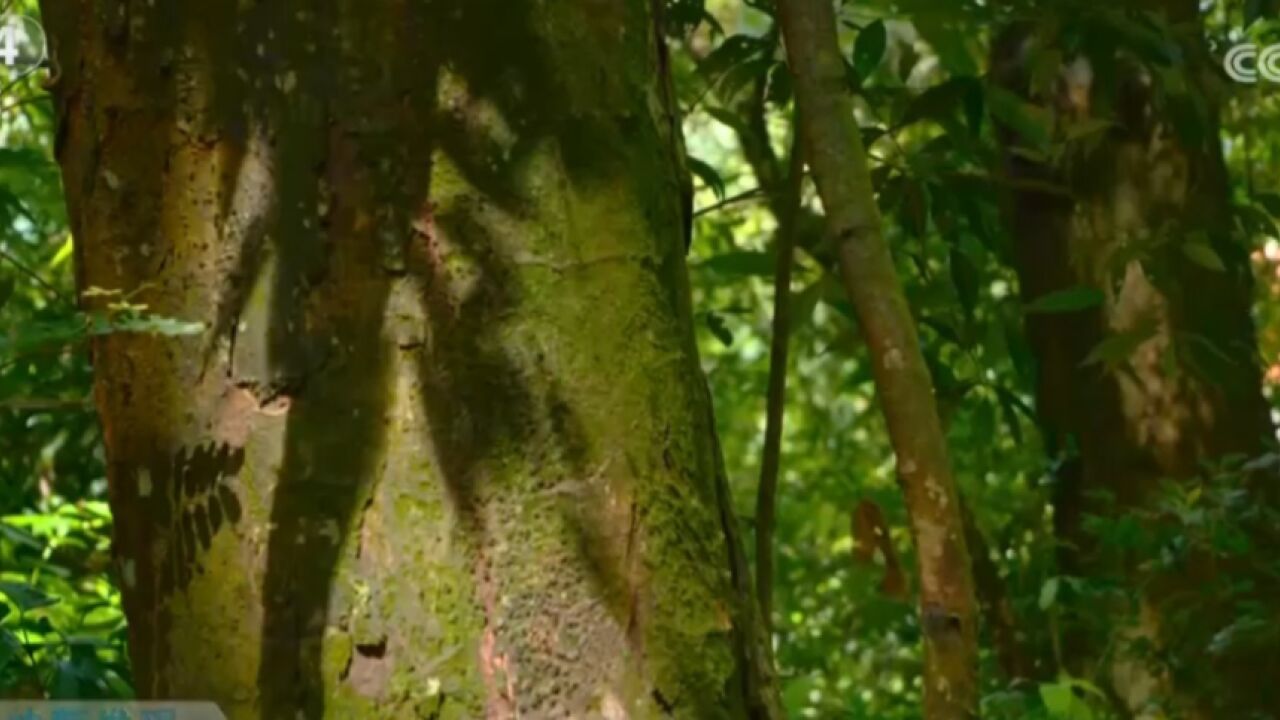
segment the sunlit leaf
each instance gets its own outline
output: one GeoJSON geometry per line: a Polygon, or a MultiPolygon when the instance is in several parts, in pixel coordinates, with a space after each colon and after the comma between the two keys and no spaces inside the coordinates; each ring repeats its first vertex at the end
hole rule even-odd
{"type": "Polygon", "coordinates": [[[59,599],[48,595],[34,587],[12,582],[0,582],[0,593],[8,597],[21,611],[25,612],[57,604],[59,599]]]}

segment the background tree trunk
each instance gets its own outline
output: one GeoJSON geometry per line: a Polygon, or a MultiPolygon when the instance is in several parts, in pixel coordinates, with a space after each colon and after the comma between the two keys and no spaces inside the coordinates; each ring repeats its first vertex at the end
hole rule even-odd
{"type": "MultiPolygon", "coordinates": [[[[1008,198],[1008,216],[1025,301],[1082,286],[1099,289],[1105,298],[1100,307],[1079,312],[1027,315],[1027,331],[1038,362],[1037,406],[1051,452],[1064,458],[1057,480],[1054,510],[1063,574],[1097,578],[1139,570],[1106,562],[1085,520],[1090,515],[1113,519],[1156,512],[1157,489],[1167,479],[1191,482],[1206,466],[1232,455],[1258,456],[1272,432],[1263,396],[1250,308],[1252,283],[1246,251],[1235,232],[1210,73],[1216,65],[1205,47],[1195,3],[1163,0],[1146,4],[1181,28],[1188,95],[1159,97],[1151,70],[1111,49],[1111,56],[1081,57],[1062,70],[1053,97],[1035,97],[1028,66],[1035,31],[1030,25],[1008,28],[994,46],[993,80],[1006,88],[1052,107],[1062,126],[1104,119],[1114,123],[1091,152],[1065,155],[1074,161],[1051,166],[1010,151],[1005,160],[1009,175],[1067,189],[1070,195],[1021,190],[1008,198]],[[1128,348],[1119,362],[1086,362],[1104,340],[1128,348]],[[1187,244],[1209,247],[1225,267],[1194,257],[1187,244]]],[[[1070,633],[1065,645],[1071,672],[1082,675],[1103,661],[1113,691],[1128,710],[1142,717],[1153,700],[1189,717],[1243,717],[1250,710],[1274,709],[1267,690],[1254,681],[1266,673],[1240,672],[1240,665],[1206,656],[1193,667],[1167,668],[1131,647],[1133,643],[1182,644],[1177,657],[1199,657],[1233,611],[1220,607],[1221,616],[1200,615],[1184,633],[1163,627],[1191,591],[1205,593],[1213,575],[1206,558],[1193,558],[1188,566],[1146,588],[1141,610],[1131,616],[1126,608],[1109,616],[1119,626],[1112,638],[1089,642],[1085,633],[1070,633]]],[[[1024,139],[1007,129],[1003,138],[1010,149],[1024,139]]]]}
{"type": "Polygon", "coordinates": [[[118,334],[95,341],[96,397],[105,433],[118,556],[138,691],[144,697],[213,698],[232,718],[549,717],[773,717],[779,714],[754,614],[692,336],[683,254],[682,156],[653,8],[646,0],[538,4],[497,2],[145,3],[82,0],[43,3],[57,69],[58,143],[83,288],[117,290],[161,315],[206,323],[206,333],[188,338],[118,334]]]}

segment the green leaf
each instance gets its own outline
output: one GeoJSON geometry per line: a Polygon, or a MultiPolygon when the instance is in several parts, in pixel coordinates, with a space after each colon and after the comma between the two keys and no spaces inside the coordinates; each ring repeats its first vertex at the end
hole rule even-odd
{"type": "Polygon", "coordinates": [[[734,342],[734,335],[725,322],[723,317],[716,313],[707,313],[706,318],[706,323],[709,330],[726,348],[731,347],[734,342]]]}
{"type": "Polygon", "coordinates": [[[954,75],[975,75],[978,71],[978,66],[969,47],[970,35],[959,24],[948,22],[943,15],[936,13],[930,13],[915,16],[912,20],[912,24],[937,54],[942,66],[954,75]]]}
{"type": "Polygon", "coordinates": [[[39,551],[44,551],[44,546],[36,537],[25,531],[0,521],[0,537],[15,544],[39,551]]]}
{"type": "Polygon", "coordinates": [[[1100,289],[1086,286],[1077,286],[1071,288],[1047,294],[1040,297],[1028,304],[1024,308],[1027,313],[1043,313],[1047,314],[1077,312],[1100,306],[1106,298],[1100,289]]]}
{"type": "Polygon", "coordinates": [[[715,256],[699,264],[699,267],[704,268],[727,275],[738,276],[753,276],[772,277],[775,269],[775,259],[772,253],[751,251],[736,251],[715,256]]]}
{"type": "Polygon", "coordinates": [[[755,57],[764,52],[767,48],[766,44],[758,37],[743,34],[739,34],[728,38],[713,51],[700,63],[699,70],[713,80],[730,69],[755,57]]]}
{"type": "Polygon", "coordinates": [[[724,181],[713,167],[707,163],[693,156],[687,156],[687,163],[691,172],[710,188],[719,200],[723,200],[726,192],[724,181]]]}
{"type": "Polygon", "coordinates": [[[9,598],[21,611],[25,612],[57,604],[59,599],[50,596],[36,588],[26,585],[10,582],[0,582],[0,592],[9,598]]]}
{"type": "Polygon", "coordinates": [[[1056,603],[1060,586],[1060,579],[1057,577],[1050,577],[1043,585],[1039,597],[1038,603],[1041,610],[1047,610],[1052,607],[1056,603]]]}
{"type": "MultiPolygon", "coordinates": [[[[6,628],[0,627],[0,670],[3,670],[6,666],[15,661],[21,662],[23,655],[23,648],[21,643],[18,639],[11,631],[6,628]]],[[[0,610],[4,610],[6,606],[0,606],[0,610]]]]}
{"type": "Polygon", "coordinates": [[[728,109],[712,105],[707,105],[702,109],[712,118],[729,128],[741,132],[746,128],[743,119],[728,109]]]}
{"type": "Polygon", "coordinates": [[[878,140],[887,134],[887,129],[877,126],[869,126],[861,129],[861,136],[864,148],[869,148],[878,140]]]}
{"type": "Polygon", "coordinates": [[[1265,212],[1256,205],[1248,204],[1235,206],[1234,210],[1237,220],[1243,229],[1251,235],[1269,235],[1275,233],[1277,229],[1276,221],[1268,211],[1265,212]]]}
{"type": "Polygon", "coordinates": [[[59,267],[72,257],[74,252],[74,238],[69,232],[67,237],[59,250],[46,266],[51,270],[59,267]]]}
{"type": "Polygon", "coordinates": [[[1132,330],[1111,335],[1096,345],[1082,363],[1084,365],[1104,364],[1109,367],[1115,367],[1127,361],[1140,346],[1156,334],[1158,327],[1156,322],[1147,322],[1132,330]]]}
{"type": "Polygon", "coordinates": [[[1274,219],[1280,220],[1280,194],[1274,193],[1260,193],[1254,196],[1254,202],[1265,209],[1274,219]]]}
{"type": "Polygon", "coordinates": [[[887,31],[883,20],[877,20],[862,29],[857,37],[852,56],[852,64],[859,78],[865,81],[882,62],[887,48],[887,31]]]}
{"type": "Polygon", "coordinates": [[[1136,13],[1127,12],[1123,4],[1113,4],[1090,17],[1095,23],[1094,28],[1100,39],[1109,40],[1157,66],[1172,66],[1182,59],[1182,52],[1170,28],[1154,12],[1136,13]]]}
{"type": "Polygon", "coordinates": [[[1190,260],[1201,267],[1218,272],[1226,272],[1226,267],[1219,255],[1207,242],[1196,241],[1183,244],[1181,248],[1184,255],[1190,260]]]}
{"type": "Polygon", "coordinates": [[[1049,684],[1042,684],[1039,689],[1040,697],[1053,720],[1093,720],[1094,716],[1093,712],[1086,702],[1075,694],[1075,686],[1069,681],[1049,684]]]}
{"type": "Polygon", "coordinates": [[[1087,118],[1085,119],[1071,123],[1066,129],[1066,137],[1068,141],[1077,141],[1105,131],[1109,130],[1116,125],[1113,121],[1101,118],[1087,118]]]}
{"type": "Polygon", "coordinates": [[[52,172],[54,167],[49,158],[43,153],[32,148],[0,148],[0,170],[17,170],[24,174],[36,174],[42,172],[52,172]]]}
{"type": "Polygon", "coordinates": [[[1043,107],[1031,103],[1005,89],[993,86],[987,89],[987,103],[992,115],[996,120],[1016,133],[1023,142],[1029,144],[1034,149],[1043,149],[1051,144],[1053,132],[1053,115],[1043,107]]]}
{"type": "Polygon", "coordinates": [[[899,129],[925,119],[933,120],[944,126],[956,116],[957,110],[965,104],[974,82],[972,78],[956,78],[930,88],[913,99],[908,105],[898,125],[899,129]]]}

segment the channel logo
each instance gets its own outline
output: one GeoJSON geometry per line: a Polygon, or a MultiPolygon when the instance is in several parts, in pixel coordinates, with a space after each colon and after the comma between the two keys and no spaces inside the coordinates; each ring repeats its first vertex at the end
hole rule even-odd
{"type": "Polygon", "coordinates": [[[28,702],[0,701],[0,720],[227,720],[213,703],[173,702],[28,702]]]}
{"type": "Polygon", "coordinates": [[[30,17],[14,14],[2,14],[0,18],[0,80],[11,82],[39,68],[46,60],[46,39],[43,30],[37,21],[30,17]]]}
{"type": "Polygon", "coordinates": [[[1224,57],[1224,68],[1229,77],[1238,82],[1246,84],[1256,84],[1261,80],[1280,84],[1280,44],[1265,46],[1250,43],[1234,46],[1224,57]]]}

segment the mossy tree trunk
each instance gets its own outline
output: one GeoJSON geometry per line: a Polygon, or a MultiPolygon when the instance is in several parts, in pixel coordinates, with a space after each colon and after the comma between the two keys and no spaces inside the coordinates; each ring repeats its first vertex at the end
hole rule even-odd
{"type": "MultiPolygon", "coordinates": [[[[1032,87],[1030,61],[1058,41],[1027,22],[1005,30],[994,48],[992,77],[996,83],[1053,110],[1062,129],[1100,120],[1110,123],[1092,147],[1072,145],[1055,166],[1009,151],[1005,164],[1008,174],[1066,192],[1020,191],[1009,198],[1007,216],[1025,301],[1084,287],[1096,289],[1103,299],[1098,307],[1067,313],[1028,314],[1027,333],[1038,363],[1037,407],[1051,452],[1061,456],[1053,510],[1063,574],[1092,578],[1138,577],[1131,561],[1117,562],[1088,527],[1090,517],[1141,522],[1150,530],[1166,519],[1159,509],[1161,485],[1171,479],[1191,488],[1205,471],[1228,458],[1258,456],[1272,432],[1264,400],[1250,309],[1252,284],[1245,244],[1235,228],[1215,106],[1217,64],[1205,47],[1197,4],[1188,0],[1153,0],[1141,4],[1177,27],[1185,88],[1160,84],[1148,66],[1102,39],[1065,65],[1051,93],[1032,87]]],[[[1274,690],[1261,678],[1274,677],[1275,655],[1247,659],[1206,653],[1213,634],[1231,622],[1239,609],[1214,603],[1222,578],[1215,559],[1192,555],[1175,568],[1149,576],[1136,609],[1118,606],[1081,621],[1083,626],[1107,625],[1103,638],[1072,628],[1065,641],[1067,669],[1078,675],[1102,675],[1124,709],[1144,718],[1158,706],[1175,717],[1240,717],[1275,707],[1274,690]]],[[[1009,149],[1026,141],[1007,127],[1002,134],[1009,149]]]]}
{"type": "Polygon", "coordinates": [[[750,599],[750,581],[729,512],[708,397],[694,348],[685,265],[682,156],[654,14],[649,0],[319,2],[50,0],[43,5],[55,60],[58,143],[83,288],[119,289],[158,314],[206,324],[198,337],[115,334],[95,341],[96,397],[105,433],[118,558],[139,695],[213,699],[233,718],[775,717],[779,714],[750,599]]]}

